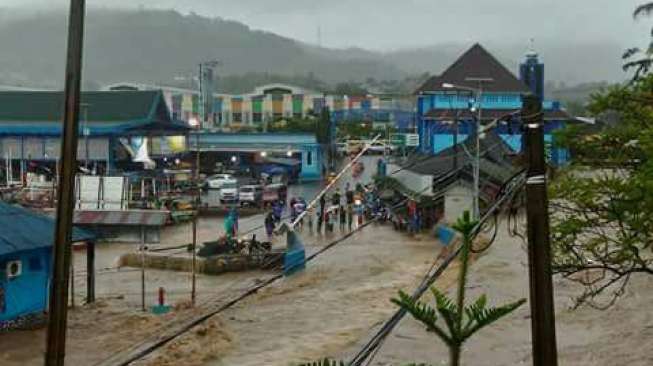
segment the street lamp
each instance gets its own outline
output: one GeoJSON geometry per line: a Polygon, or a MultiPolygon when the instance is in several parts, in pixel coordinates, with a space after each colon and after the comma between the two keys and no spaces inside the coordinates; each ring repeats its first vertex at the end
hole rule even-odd
{"type": "Polygon", "coordinates": [[[473,166],[474,189],[473,202],[473,215],[474,219],[478,219],[480,216],[480,204],[479,204],[480,188],[480,127],[482,119],[482,104],[483,84],[493,82],[493,78],[465,78],[465,81],[478,83],[478,88],[458,85],[450,83],[443,83],[441,88],[450,89],[457,89],[470,91],[476,94],[476,105],[479,107],[477,111],[470,107],[472,113],[477,112],[475,140],[476,144],[476,154],[473,166]]]}

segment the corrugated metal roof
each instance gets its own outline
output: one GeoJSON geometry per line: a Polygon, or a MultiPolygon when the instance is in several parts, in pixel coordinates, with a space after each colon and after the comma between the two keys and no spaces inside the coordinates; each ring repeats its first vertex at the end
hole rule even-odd
{"type": "MultiPolygon", "coordinates": [[[[80,134],[82,125],[88,128],[91,135],[97,135],[136,134],[143,131],[152,132],[156,134],[183,134],[189,130],[188,126],[181,122],[172,120],[161,91],[111,91],[109,92],[86,92],[81,94],[80,121],[80,134]]],[[[61,119],[64,97],[62,92],[0,92],[0,135],[61,135],[61,119]]]]}
{"type": "Polygon", "coordinates": [[[494,80],[483,85],[483,90],[489,92],[512,92],[527,93],[531,91],[526,84],[521,81],[484,48],[478,42],[468,50],[440,75],[432,77],[423,84],[416,92],[441,91],[451,90],[442,87],[442,83],[449,83],[461,86],[468,87],[477,88],[478,84],[465,79],[470,78],[490,78],[494,80]]]}
{"type": "MultiPolygon", "coordinates": [[[[315,134],[309,133],[207,133],[203,132],[199,134],[200,144],[261,144],[259,143],[288,145],[301,144],[317,144],[317,140],[315,134]]],[[[190,145],[195,144],[196,134],[192,132],[189,141],[190,145]]]]}
{"type": "MultiPolygon", "coordinates": [[[[52,218],[34,213],[24,208],[0,202],[0,255],[22,251],[43,248],[52,246],[54,241],[54,236],[55,222],[52,218]]],[[[92,240],[96,237],[93,234],[83,230],[76,228],[73,231],[73,242],[92,240]]]]}
{"type": "MultiPolygon", "coordinates": [[[[426,112],[426,116],[430,118],[439,120],[464,119],[471,119],[476,117],[476,113],[472,112],[468,109],[459,109],[457,110],[445,108],[433,108],[426,112]]],[[[482,120],[492,120],[502,118],[510,114],[514,114],[513,120],[519,120],[519,110],[509,110],[501,109],[483,108],[482,113],[482,120]]],[[[543,120],[569,120],[573,118],[565,110],[559,109],[545,109],[543,112],[543,120]]]]}
{"type": "Polygon", "coordinates": [[[169,214],[169,211],[147,210],[115,210],[111,211],[103,210],[75,210],[74,223],[81,226],[116,226],[120,225],[135,226],[163,226],[165,223],[169,214]]]}

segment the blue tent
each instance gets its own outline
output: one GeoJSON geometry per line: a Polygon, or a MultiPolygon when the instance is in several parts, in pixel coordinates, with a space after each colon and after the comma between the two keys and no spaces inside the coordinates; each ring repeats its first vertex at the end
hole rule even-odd
{"type": "MultiPolygon", "coordinates": [[[[47,308],[49,287],[51,275],[52,248],[54,240],[54,219],[34,213],[26,209],[0,202],[0,329],[4,323],[15,321],[20,318],[35,314],[43,313],[47,308]]],[[[95,239],[94,235],[79,229],[73,229],[73,242],[91,241],[95,239]]]]}

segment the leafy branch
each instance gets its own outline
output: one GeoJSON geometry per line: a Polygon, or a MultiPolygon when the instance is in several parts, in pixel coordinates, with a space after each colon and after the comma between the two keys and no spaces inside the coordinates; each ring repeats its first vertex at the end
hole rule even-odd
{"type": "Polygon", "coordinates": [[[453,227],[463,236],[457,294],[455,301],[451,299],[434,287],[430,289],[436,304],[435,308],[428,304],[413,298],[401,290],[398,297],[391,300],[396,304],[407,311],[417,320],[424,324],[428,330],[432,332],[446,344],[450,352],[450,366],[458,366],[460,362],[460,356],[464,342],[477,332],[509,314],[526,302],[525,298],[497,307],[488,306],[486,295],[482,295],[470,305],[465,306],[465,292],[469,263],[469,258],[473,237],[473,230],[478,222],[470,219],[469,211],[462,216],[453,227]]]}

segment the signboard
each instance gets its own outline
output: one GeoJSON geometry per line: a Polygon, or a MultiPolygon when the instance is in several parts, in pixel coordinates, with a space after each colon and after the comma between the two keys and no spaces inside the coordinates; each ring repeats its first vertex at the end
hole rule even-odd
{"type": "Polygon", "coordinates": [[[404,134],[392,134],[390,137],[390,142],[392,145],[399,146],[405,146],[406,140],[406,135],[404,134]]]}
{"type": "Polygon", "coordinates": [[[419,134],[408,133],[404,134],[391,134],[390,139],[392,145],[400,146],[413,147],[419,146],[419,134]]]}
{"type": "Polygon", "coordinates": [[[124,184],[124,177],[103,177],[103,192],[102,190],[103,198],[103,208],[107,210],[120,210],[124,208],[123,206],[124,184]]]}
{"type": "Polygon", "coordinates": [[[410,134],[405,134],[405,146],[412,147],[420,146],[419,145],[419,136],[418,134],[408,133],[410,134]]]}
{"type": "Polygon", "coordinates": [[[99,209],[100,189],[100,176],[79,176],[77,182],[77,187],[78,209],[99,209]]]}
{"type": "Polygon", "coordinates": [[[124,195],[125,182],[125,178],[120,176],[114,177],[89,176],[81,175],[77,177],[76,184],[77,209],[86,210],[104,209],[105,210],[120,210],[126,208],[124,195]]]}

